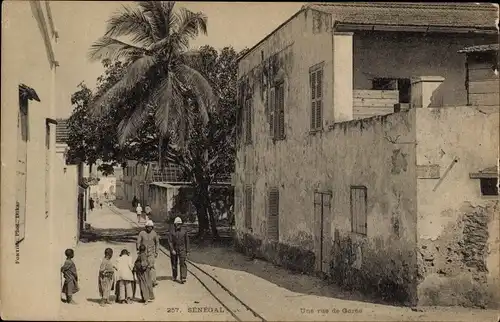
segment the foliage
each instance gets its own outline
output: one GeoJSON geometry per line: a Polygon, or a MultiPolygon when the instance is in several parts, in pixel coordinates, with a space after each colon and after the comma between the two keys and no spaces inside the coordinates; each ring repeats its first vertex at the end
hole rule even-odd
{"type": "Polygon", "coordinates": [[[220,52],[209,46],[202,47],[199,51],[189,51],[189,40],[206,31],[207,18],[201,13],[194,13],[184,9],[174,12],[174,2],[153,2],[139,1],[136,7],[126,7],[109,19],[106,34],[94,43],[90,51],[91,59],[103,61],[107,71],[99,79],[95,95],[90,95],[82,88],[75,94],[76,98],[84,96],[72,117],[75,124],[78,120],[86,123],[93,133],[78,132],[78,126],[73,126],[80,145],[74,144],[84,160],[92,162],[100,158],[107,163],[100,168],[108,171],[113,163],[131,159],[144,162],[158,159],[158,149],[166,160],[181,166],[186,180],[192,182],[194,190],[193,201],[196,208],[201,232],[208,229],[209,217],[214,238],[217,233],[208,187],[222,175],[232,173],[234,167],[235,149],[237,53],[229,46],[220,52]],[[159,148],[159,141],[164,145],[159,148]]]}
{"type": "Polygon", "coordinates": [[[124,62],[125,70],[122,76],[108,88],[100,92],[97,98],[92,105],[96,115],[106,115],[111,110],[118,108],[124,114],[118,128],[119,141],[122,145],[141,128],[143,123],[148,117],[152,117],[160,134],[174,137],[181,147],[185,147],[185,137],[192,125],[192,118],[195,114],[200,115],[204,125],[208,122],[208,113],[216,105],[215,97],[207,80],[188,63],[196,59],[197,54],[189,51],[189,40],[201,33],[207,33],[207,19],[204,14],[192,12],[183,8],[174,12],[174,2],[163,2],[138,1],[138,6],[124,6],[122,11],[115,14],[109,19],[105,35],[93,44],[89,53],[91,59],[101,61],[105,59],[124,62]],[[127,43],[119,39],[124,37],[131,41],[127,43]],[[191,104],[190,100],[194,100],[196,104],[191,104]],[[196,105],[196,110],[191,109],[196,105]]]}
{"type": "MultiPolygon", "coordinates": [[[[158,156],[158,138],[152,117],[145,120],[136,136],[130,138],[121,146],[118,141],[117,129],[121,119],[129,108],[119,108],[115,107],[109,110],[107,114],[101,115],[93,115],[90,104],[95,96],[85,83],[78,84],[78,89],[72,96],[71,101],[74,107],[73,113],[68,120],[69,138],[67,142],[70,148],[69,153],[69,161],[74,162],[79,161],[94,165],[98,159],[104,162],[97,168],[105,175],[113,174],[113,167],[129,159],[145,162],[157,160],[158,156]]],[[[124,65],[120,62],[112,63],[108,60],[103,62],[106,71],[98,78],[96,93],[98,95],[110,87],[115,82],[121,78],[124,72],[124,65]]]]}

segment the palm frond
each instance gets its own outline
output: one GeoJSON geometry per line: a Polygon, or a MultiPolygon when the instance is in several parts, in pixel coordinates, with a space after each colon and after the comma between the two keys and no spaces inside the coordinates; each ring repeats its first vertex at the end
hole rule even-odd
{"type": "Polygon", "coordinates": [[[181,119],[183,115],[183,98],[181,93],[177,86],[175,76],[173,73],[169,73],[168,77],[164,80],[155,92],[154,99],[154,104],[156,105],[155,122],[157,127],[162,134],[166,134],[171,130],[176,133],[176,126],[180,117],[181,119]]]}
{"type": "Polygon", "coordinates": [[[100,115],[104,114],[113,106],[119,104],[121,96],[128,91],[129,91],[141,83],[146,74],[156,65],[156,59],[151,56],[145,56],[134,61],[128,68],[124,76],[100,97],[96,99],[92,105],[92,110],[94,114],[100,115]]]}
{"type": "Polygon", "coordinates": [[[176,15],[174,15],[173,10],[174,10],[175,2],[171,1],[162,1],[160,4],[162,9],[164,21],[165,21],[165,37],[169,36],[171,31],[178,22],[177,19],[176,15]]]}
{"type": "Polygon", "coordinates": [[[92,44],[88,55],[90,60],[95,61],[101,61],[107,59],[113,61],[123,59],[128,60],[136,58],[147,54],[147,50],[143,48],[132,45],[113,38],[111,37],[105,36],[100,38],[92,44]]]}
{"type": "Polygon", "coordinates": [[[165,38],[167,36],[166,31],[167,30],[163,7],[161,3],[157,1],[137,1],[144,14],[150,22],[150,23],[155,34],[157,36],[157,40],[165,38]]]}
{"type": "Polygon", "coordinates": [[[148,47],[156,41],[150,22],[141,10],[137,8],[132,8],[127,6],[123,6],[122,11],[115,14],[108,20],[107,25],[106,36],[111,37],[130,36],[132,42],[141,44],[148,47]]]}
{"type": "Polygon", "coordinates": [[[178,21],[178,25],[175,31],[171,35],[174,41],[184,48],[184,49],[188,49],[189,45],[189,41],[199,35],[200,33],[207,34],[207,16],[200,12],[196,13],[191,11],[184,8],[181,8],[179,12],[175,14],[178,21]]]}
{"type": "Polygon", "coordinates": [[[208,123],[208,111],[209,111],[217,107],[217,98],[214,94],[212,88],[209,83],[201,73],[190,67],[184,64],[179,64],[176,69],[176,76],[182,83],[190,88],[195,94],[198,105],[202,119],[205,124],[208,123]]]}
{"type": "Polygon", "coordinates": [[[151,106],[147,104],[143,104],[135,107],[135,108],[128,118],[123,119],[119,124],[118,129],[118,134],[119,143],[122,147],[126,141],[137,133],[137,132],[142,126],[144,121],[147,117],[151,109],[151,106]]]}

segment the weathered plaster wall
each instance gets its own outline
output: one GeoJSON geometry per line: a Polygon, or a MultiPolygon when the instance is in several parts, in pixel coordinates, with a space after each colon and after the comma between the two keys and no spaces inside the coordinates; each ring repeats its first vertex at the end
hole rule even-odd
{"type": "Polygon", "coordinates": [[[469,174],[497,164],[499,140],[499,114],[485,114],[472,107],[459,107],[438,109],[417,109],[417,166],[436,165],[440,168],[439,179],[418,178],[418,239],[419,281],[418,291],[419,303],[423,305],[457,305],[494,306],[499,303],[498,283],[499,239],[498,197],[481,197],[479,179],[469,179],[469,174]],[[453,167],[446,174],[446,170],[452,163],[453,167]]]}
{"type": "MultiPolygon", "coordinates": [[[[252,185],[255,190],[253,204],[252,233],[262,239],[266,239],[267,209],[266,199],[267,191],[272,187],[280,187],[280,213],[286,213],[285,205],[295,201],[288,193],[285,184],[289,175],[295,176],[295,169],[290,166],[289,154],[291,146],[303,146],[310,130],[310,103],[309,68],[320,63],[324,63],[324,120],[333,119],[332,101],[330,92],[332,87],[332,36],[330,32],[330,17],[310,10],[300,14],[271,36],[240,62],[239,69],[239,79],[253,99],[254,116],[252,134],[253,144],[239,149],[237,154],[235,194],[235,212],[240,214],[236,223],[239,230],[244,231],[243,202],[243,186],[252,185]],[[285,140],[273,142],[270,133],[267,99],[268,91],[266,84],[273,80],[275,76],[282,77],[285,85],[285,140]]],[[[286,242],[295,245],[304,245],[307,249],[311,249],[313,223],[307,220],[308,214],[304,213],[287,222],[282,215],[280,221],[280,242],[286,242]]]]}
{"type": "Polygon", "coordinates": [[[55,177],[57,178],[57,185],[54,185],[54,192],[58,201],[55,209],[55,213],[58,219],[57,230],[56,235],[58,239],[58,243],[51,248],[57,257],[59,262],[65,260],[64,253],[65,249],[69,248],[73,248],[77,245],[78,223],[77,208],[78,210],[78,174],[76,165],[66,165],[65,158],[65,152],[67,145],[63,145],[57,144],[57,154],[54,166],[55,177]]]}
{"type": "MultiPolygon", "coordinates": [[[[317,163],[323,161],[322,169],[310,167],[308,175],[312,178],[326,176],[325,185],[333,191],[330,236],[331,248],[330,273],[335,281],[346,286],[377,294],[383,298],[409,303],[416,302],[416,285],[415,281],[416,265],[415,247],[416,241],[416,213],[415,138],[415,110],[403,112],[361,120],[335,124],[332,131],[321,140],[321,150],[309,151],[317,163]],[[367,236],[362,236],[351,232],[350,185],[362,185],[367,187],[367,236]]],[[[313,182],[300,182],[301,186],[314,186],[313,182]]],[[[299,203],[310,204],[310,197],[299,203]]],[[[295,167],[308,167],[304,164],[295,167]]]]}
{"type": "MultiPolygon", "coordinates": [[[[57,230],[57,213],[50,211],[45,213],[46,172],[45,167],[46,150],[45,146],[46,118],[51,117],[53,88],[51,64],[47,57],[45,46],[40,27],[34,17],[35,13],[33,4],[24,1],[2,3],[2,44],[1,129],[2,135],[1,156],[2,160],[1,219],[1,285],[2,318],[14,320],[19,319],[55,319],[60,305],[60,253],[54,256],[53,247],[57,230]],[[29,139],[27,150],[27,173],[26,228],[25,239],[19,243],[18,256],[16,261],[15,232],[15,219],[17,178],[17,131],[19,104],[19,83],[23,83],[36,90],[41,102],[29,101],[29,139]],[[20,282],[30,287],[20,287],[20,282]],[[29,49],[24,44],[30,44],[29,49]]],[[[51,146],[55,145],[54,126],[52,126],[51,146]]]]}
{"type": "Polygon", "coordinates": [[[332,36],[330,31],[316,28],[321,17],[309,11],[298,16],[277,32],[240,62],[239,75],[241,84],[240,93],[252,94],[254,113],[251,145],[242,145],[237,154],[235,208],[237,236],[237,248],[253,256],[262,257],[289,268],[312,273],[317,263],[320,228],[314,210],[314,190],[332,191],[331,210],[325,214],[324,235],[325,254],[323,271],[332,275],[335,280],[349,286],[412,302],[416,299],[414,280],[416,265],[415,247],[416,243],[416,208],[415,203],[416,187],[414,141],[414,112],[406,112],[362,120],[340,123],[329,129],[333,119],[332,92],[332,36]],[[273,142],[270,136],[265,100],[266,95],[261,95],[261,70],[269,54],[278,52],[278,69],[285,70],[285,140],[273,142]],[[310,134],[309,67],[324,61],[324,131],[310,134]],[[365,185],[368,189],[368,235],[364,237],[351,233],[350,185],[365,185]],[[268,193],[271,187],[279,188],[279,241],[270,241],[266,236],[268,205],[268,193]],[[253,185],[252,229],[245,229],[243,190],[246,185],[253,185]],[[261,51],[265,52],[263,65],[261,59],[261,51]]]}
{"type": "Polygon", "coordinates": [[[380,32],[362,33],[356,32],[354,36],[353,62],[354,66],[354,89],[372,89],[371,80],[376,77],[401,78],[410,78],[414,76],[443,76],[445,80],[436,91],[430,106],[449,106],[466,105],[467,101],[465,84],[465,56],[456,52],[466,46],[493,43],[498,41],[496,35],[461,35],[439,34],[417,34],[380,32]]]}

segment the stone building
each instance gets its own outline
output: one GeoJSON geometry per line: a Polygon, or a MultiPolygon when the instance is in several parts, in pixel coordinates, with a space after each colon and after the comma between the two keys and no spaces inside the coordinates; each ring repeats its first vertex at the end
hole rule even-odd
{"type": "Polygon", "coordinates": [[[61,285],[60,268],[63,262],[65,249],[75,247],[77,240],[77,166],[67,165],[64,158],[65,148],[56,137],[56,83],[58,64],[56,52],[58,33],[55,27],[50,2],[32,1],[10,1],[2,4],[2,97],[1,128],[2,136],[1,155],[2,163],[1,176],[2,180],[1,199],[1,292],[2,318],[6,320],[56,320],[61,302],[61,285]]]}
{"type": "Polygon", "coordinates": [[[287,267],[309,273],[317,272],[330,277],[337,283],[414,305],[494,305],[498,303],[498,244],[497,189],[482,189],[473,175],[495,166],[498,160],[498,105],[486,112],[479,106],[467,106],[465,57],[457,52],[467,46],[487,44],[497,41],[496,21],[498,13],[494,6],[469,4],[334,3],[318,5],[307,5],[240,58],[238,75],[242,130],[237,154],[235,184],[235,210],[238,248],[287,267]]]}

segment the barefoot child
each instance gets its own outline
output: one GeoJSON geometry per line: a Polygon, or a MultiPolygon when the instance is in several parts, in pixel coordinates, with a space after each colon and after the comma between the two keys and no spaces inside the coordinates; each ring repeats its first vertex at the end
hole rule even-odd
{"type": "Polygon", "coordinates": [[[143,245],[139,245],[139,252],[138,257],[134,265],[134,270],[136,274],[141,292],[142,299],[145,305],[149,303],[147,302],[152,302],[154,298],[152,282],[150,278],[150,266],[146,252],[146,247],[143,245]]]}
{"type": "Polygon", "coordinates": [[[61,272],[64,277],[64,282],[63,286],[62,291],[66,296],[66,303],[72,304],[76,304],[72,299],[73,294],[79,291],[78,283],[78,279],[76,267],[72,260],[74,256],[74,251],[71,249],[66,249],[65,253],[66,259],[64,264],[61,268],[61,272]]]}
{"type": "Polygon", "coordinates": [[[114,281],[114,268],[111,260],[113,253],[112,248],[105,248],[105,256],[101,263],[99,271],[99,291],[101,298],[101,306],[108,304],[110,304],[110,299],[109,301],[111,291],[113,287],[114,281]]]}
{"type": "Polygon", "coordinates": [[[132,283],[134,282],[133,270],[134,266],[130,257],[128,250],[124,249],[120,252],[120,257],[116,260],[115,267],[117,274],[116,278],[117,282],[117,294],[118,292],[117,301],[120,303],[132,303],[133,295],[132,283]]]}

